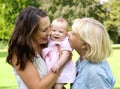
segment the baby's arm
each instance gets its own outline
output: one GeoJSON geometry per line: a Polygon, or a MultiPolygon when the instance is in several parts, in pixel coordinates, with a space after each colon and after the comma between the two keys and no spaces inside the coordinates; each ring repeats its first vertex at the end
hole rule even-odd
{"type": "Polygon", "coordinates": [[[63,50],[61,53],[59,60],[58,59],[57,63],[54,64],[51,69],[53,72],[57,72],[59,69],[60,68],[66,64],[71,58],[70,59],[71,52],[67,50],[63,50]]]}

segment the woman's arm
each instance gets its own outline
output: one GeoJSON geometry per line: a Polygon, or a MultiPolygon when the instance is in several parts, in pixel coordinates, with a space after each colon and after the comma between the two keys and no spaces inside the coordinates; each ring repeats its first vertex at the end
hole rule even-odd
{"type": "Polygon", "coordinates": [[[30,89],[51,89],[59,75],[60,72],[62,69],[63,68],[59,69],[61,70],[55,73],[51,72],[46,76],[42,78],[40,77],[37,70],[33,64],[29,61],[27,62],[24,70],[19,70],[20,65],[16,66],[17,58],[15,54],[14,53],[12,60],[13,65],[17,72],[24,82],[28,87],[30,89]]]}

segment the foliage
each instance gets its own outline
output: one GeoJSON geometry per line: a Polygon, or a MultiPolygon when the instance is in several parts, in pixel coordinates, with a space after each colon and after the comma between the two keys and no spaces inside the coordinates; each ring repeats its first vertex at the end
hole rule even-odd
{"type": "Polygon", "coordinates": [[[108,14],[108,19],[104,22],[106,23],[104,23],[108,30],[109,28],[109,31],[108,31],[111,37],[111,38],[114,42],[115,43],[120,43],[120,6],[119,8],[120,4],[120,1],[118,0],[114,1],[113,0],[112,4],[110,4],[109,8],[110,6],[110,11],[106,14],[108,14]]]}
{"type": "Polygon", "coordinates": [[[120,35],[120,17],[119,12],[120,14],[120,7],[119,9],[120,3],[120,1],[118,0],[108,0],[110,1],[102,4],[98,1],[100,0],[70,0],[72,1],[66,0],[4,0],[1,2],[0,0],[0,12],[2,17],[0,20],[0,24],[2,24],[0,27],[0,29],[3,29],[2,31],[0,30],[0,39],[6,39],[8,40],[10,35],[12,31],[15,20],[16,17],[21,10],[26,7],[30,5],[36,6],[43,9],[47,12],[49,16],[51,21],[57,17],[63,17],[67,19],[69,24],[69,28],[71,28],[72,21],[76,18],[90,17],[94,18],[98,20],[105,25],[105,27],[108,31],[110,35],[110,36],[114,43],[118,43],[118,42],[120,35]]]}
{"type": "Polygon", "coordinates": [[[24,8],[31,5],[38,7],[40,5],[34,0],[2,0],[4,1],[1,0],[0,3],[0,11],[2,19],[1,17],[0,22],[1,25],[0,28],[0,32],[1,36],[0,34],[0,40],[8,40],[10,36],[13,29],[13,26],[15,22],[15,20],[19,12],[24,8]]]}
{"type": "Polygon", "coordinates": [[[92,17],[102,22],[105,20],[106,16],[106,7],[102,5],[99,4],[98,0],[71,0],[73,1],[65,0],[45,0],[47,1],[43,0],[38,0],[38,4],[39,3],[41,4],[42,2],[41,8],[47,11],[49,15],[51,20],[52,20],[57,17],[63,17],[67,19],[69,23],[70,27],[72,23],[72,22],[75,18],[90,17],[92,17]]]}

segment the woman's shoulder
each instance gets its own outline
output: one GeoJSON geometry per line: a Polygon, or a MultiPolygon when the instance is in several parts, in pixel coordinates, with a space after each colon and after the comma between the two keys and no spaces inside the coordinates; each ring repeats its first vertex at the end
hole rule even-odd
{"type": "Polygon", "coordinates": [[[47,76],[47,72],[48,72],[46,64],[43,58],[38,54],[35,55],[38,55],[34,58],[34,62],[33,63],[36,68],[38,71],[41,77],[45,76],[46,74],[47,76]]]}
{"type": "Polygon", "coordinates": [[[99,72],[104,70],[106,66],[107,65],[103,62],[96,63],[90,62],[88,62],[88,67],[89,65],[88,69],[91,73],[91,71],[94,72],[99,72]]]}
{"type": "Polygon", "coordinates": [[[114,86],[115,82],[115,77],[114,77],[110,68],[107,62],[105,60],[104,62],[92,64],[90,64],[90,67],[88,69],[88,81],[95,81],[99,83],[100,83],[101,80],[101,83],[105,83],[107,85],[105,86],[110,86],[110,87],[114,86]]]}
{"type": "Polygon", "coordinates": [[[93,77],[97,76],[106,77],[106,78],[110,76],[111,76],[112,73],[110,68],[107,62],[108,61],[102,61],[104,62],[96,63],[89,63],[88,72],[89,70],[89,75],[93,76],[93,77]]]}

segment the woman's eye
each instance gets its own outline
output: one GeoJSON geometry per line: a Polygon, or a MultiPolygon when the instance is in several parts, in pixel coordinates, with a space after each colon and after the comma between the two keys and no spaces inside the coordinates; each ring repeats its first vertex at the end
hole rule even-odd
{"type": "Polygon", "coordinates": [[[46,32],[48,30],[44,29],[43,32],[46,32]]]}
{"type": "Polygon", "coordinates": [[[76,36],[76,34],[77,33],[71,32],[71,34],[76,36]]]}
{"type": "Polygon", "coordinates": [[[73,32],[69,32],[69,35],[73,35],[73,32]]]}
{"type": "Polygon", "coordinates": [[[43,32],[45,32],[50,28],[48,27],[44,29],[43,28],[43,32]]]}

